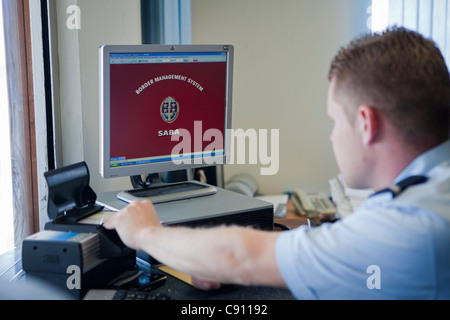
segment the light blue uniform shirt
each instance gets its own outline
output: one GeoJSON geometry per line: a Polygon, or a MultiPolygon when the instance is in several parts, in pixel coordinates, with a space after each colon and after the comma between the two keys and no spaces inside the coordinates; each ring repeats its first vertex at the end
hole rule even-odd
{"type": "Polygon", "coordinates": [[[426,183],[411,186],[394,198],[391,193],[387,192],[375,195],[367,199],[353,214],[338,222],[311,229],[305,226],[281,233],[276,242],[276,257],[279,270],[292,293],[299,299],[450,299],[450,140],[416,158],[395,180],[394,184],[412,175],[423,175],[429,177],[426,183]]]}

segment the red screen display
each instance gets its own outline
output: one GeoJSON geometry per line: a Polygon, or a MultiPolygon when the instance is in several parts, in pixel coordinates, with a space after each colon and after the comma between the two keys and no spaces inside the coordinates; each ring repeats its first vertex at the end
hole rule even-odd
{"type": "Polygon", "coordinates": [[[227,66],[226,62],[191,62],[183,63],[110,64],[110,158],[135,159],[170,155],[174,147],[180,141],[171,141],[171,135],[182,129],[188,130],[191,134],[191,152],[201,152],[212,141],[204,141],[200,144],[194,144],[194,121],[201,121],[202,134],[209,129],[218,129],[224,136],[225,120],[226,82],[227,66]],[[201,150],[195,150],[194,146],[201,147],[201,150]]]}

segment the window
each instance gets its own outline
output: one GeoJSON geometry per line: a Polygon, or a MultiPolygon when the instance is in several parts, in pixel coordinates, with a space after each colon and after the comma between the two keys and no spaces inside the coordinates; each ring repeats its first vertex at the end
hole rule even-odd
{"type": "Polygon", "coordinates": [[[2,209],[0,215],[0,254],[14,247],[14,229],[13,224],[12,191],[11,166],[10,143],[9,118],[8,95],[6,73],[6,68],[3,23],[2,7],[0,4],[0,111],[2,115],[0,118],[0,148],[2,155],[0,158],[0,203],[2,203],[2,209]]]}
{"type": "Polygon", "coordinates": [[[162,44],[191,44],[191,22],[190,18],[191,14],[191,5],[190,0],[141,0],[142,37],[143,43],[162,44]]]}
{"type": "MultiPolygon", "coordinates": [[[[39,209],[37,191],[36,156],[36,145],[32,59],[31,54],[30,23],[30,9],[28,0],[3,0],[2,5],[4,36],[4,47],[1,51],[6,62],[6,81],[2,85],[8,96],[8,101],[6,111],[7,117],[2,114],[6,125],[1,124],[1,131],[9,124],[10,144],[10,156],[6,154],[6,150],[1,149],[2,164],[10,163],[10,175],[4,179],[12,182],[5,182],[11,188],[12,198],[11,209],[5,209],[3,202],[0,216],[7,219],[6,225],[9,231],[10,221],[14,220],[14,246],[20,246],[24,238],[38,230],[38,213],[39,209]],[[3,215],[7,210],[10,214],[7,218],[3,215]]],[[[3,239],[1,246],[5,249],[11,248],[10,231],[7,237],[3,239]]],[[[2,193],[1,197],[8,193],[2,193]]]]}
{"type": "Polygon", "coordinates": [[[404,27],[421,33],[422,35],[435,41],[437,45],[440,49],[448,65],[450,60],[450,0],[372,0],[372,5],[370,10],[372,14],[371,25],[373,32],[380,31],[389,26],[395,25],[404,27]]]}
{"type": "Polygon", "coordinates": [[[371,14],[371,23],[367,26],[374,32],[379,32],[384,30],[388,26],[389,12],[389,0],[373,0],[371,6],[368,10],[371,14]]]}

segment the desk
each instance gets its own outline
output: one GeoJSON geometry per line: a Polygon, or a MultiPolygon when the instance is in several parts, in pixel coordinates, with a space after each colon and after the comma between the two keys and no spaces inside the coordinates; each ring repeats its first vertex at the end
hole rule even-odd
{"type": "MultiPolygon", "coordinates": [[[[307,225],[307,219],[304,217],[299,216],[294,206],[290,200],[289,200],[287,204],[287,213],[285,218],[279,219],[274,219],[274,222],[284,225],[292,229],[296,228],[302,225],[307,225]]],[[[279,230],[275,228],[275,232],[279,230]]]]}
{"type": "MultiPolygon", "coordinates": [[[[288,290],[283,288],[261,287],[247,287],[236,285],[223,285],[219,290],[203,291],[198,289],[168,274],[166,282],[162,287],[154,289],[154,293],[160,293],[168,295],[175,300],[294,300],[294,298],[288,290]]],[[[8,282],[12,280],[17,281],[24,281],[25,274],[22,269],[21,258],[21,250],[17,248],[9,251],[0,256],[0,283],[8,282]]],[[[163,273],[158,268],[151,268],[152,272],[163,273]]],[[[36,299],[41,299],[39,295],[36,299]]]]}
{"type": "MultiPolygon", "coordinates": [[[[176,278],[168,275],[167,280],[165,285],[154,290],[157,292],[167,294],[176,300],[293,300],[294,298],[287,289],[267,287],[246,287],[235,285],[224,285],[221,289],[206,292],[195,288],[176,278]]],[[[24,274],[21,262],[21,252],[20,248],[15,248],[0,256],[0,281],[8,281],[21,278],[24,274]]],[[[275,219],[276,222],[284,224],[292,228],[307,223],[306,219],[300,217],[296,214],[292,204],[288,203],[288,212],[285,219],[275,219]]]]}
{"type": "MultiPolygon", "coordinates": [[[[236,285],[223,285],[219,290],[205,291],[200,290],[168,274],[166,282],[162,287],[154,289],[154,292],[166,294],[176,300],[292,300],[294,299],[289,290],[281,288],[263,287],[247,287],[236,285]]],[[[21,249],[13,249],[0,256],[0,282],[8,282],[12,280],[17,281],[24,281],[25,274],[22,269],[21,258],[21,249]]],[[[153,268],[152,272],[163,273],[159,269],[153,268]]],[[[40,300],[40,297],[35,298],[40,300]]]]}

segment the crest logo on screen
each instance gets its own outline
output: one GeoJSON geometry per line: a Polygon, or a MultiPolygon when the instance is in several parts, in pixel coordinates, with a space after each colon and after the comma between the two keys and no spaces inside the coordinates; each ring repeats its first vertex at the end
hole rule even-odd
{"type": "Polygon", "coordinates": [[[169,96],[164,99],[161,105],[160,112],[162,119],[167,123],[173,123],[177,118],[179,114],[180,110],[180,106],[178,102],[173,97],[169,96]]]}

